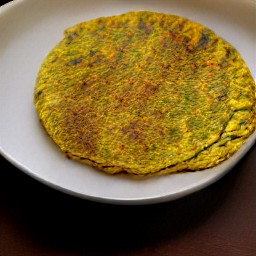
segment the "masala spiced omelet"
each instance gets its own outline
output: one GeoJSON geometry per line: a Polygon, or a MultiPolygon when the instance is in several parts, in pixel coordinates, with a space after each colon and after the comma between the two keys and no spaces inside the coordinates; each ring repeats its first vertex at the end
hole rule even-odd
{"type": "Polygon", "coordinates": [[[100,18],[79,24],[66,30],[64,37],[45,59],[39,71],[35,91],[35,105],[40,119],[48,134],[66,155],[109,173],[125,172],[142,175],[149,174],[164,174],[173,172],[204,169],[215,166],[230,157],[255,130],[255,83],[247,66],[237,51],[228,43],[215,34],[212,30],[182,17],[144,11],[138,11],[115,16],[100,18]]]}

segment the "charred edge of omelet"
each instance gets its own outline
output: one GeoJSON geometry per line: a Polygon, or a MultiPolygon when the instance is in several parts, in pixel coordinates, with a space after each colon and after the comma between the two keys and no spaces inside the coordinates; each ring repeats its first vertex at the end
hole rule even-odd
{"type": "MultiPolygon", "coordinates": [[[[223,162],[229,158],[238,151],[238,150],[246,140],[247,138],[238,137],[231,140],[229,142],[237,140],[240,144],[237,144],[235,148],[231,147],[229,152],[225,156],[221,155],[219,158],[215,159],[215,163],[207,163],[207,165],[202,166],[198,165],[198,162],[195,162],[199,155],[208,150],[206,149],[203,150],[195,156],[190,159],[186,161],[182,162],[157,170],[150,172],[149,173],[146,169],[144,173],[140,170],[137,170],[133,168],[129,168],[118,166],[108,166],[104,164],[95,162],[91,159],[77,156],[68,152],[65,152],[67,158],[75,160],[95,168],[101,171],[103,171],[109,174],[119,174],[123,173],[141,176],[153,176],[164,175],[173,173],[192,172],[200,171],[215,167],[223,162]]],[[[219,146],[223,148],[223,145],[219,146]]]]}
{"type": "MultiPolygon", "coordinates": [[[[128,168],[120,166],[112,166],[101,163],[97,163],[91,159],[74,155],[69,152],[65,152],[66,156],[70,159],[72,159],[93,167],[99,170],[109,174],[119,174],[123,173],[128,174],[140,176],[153,176],[164,175],[173,173],[192,172],[200,171],[211,168],[215,167],[229,158],[238,151],[239,148],[241,147],[251,134],[248,131],[248,136],[244,137],[235,136],[229,140],[225,142],[221,142],[221,139],[201,151],[191,158],[185,161],[163,168],[159,170],[155,170],[150,172],[146,169],[144,173],[140,170],[137,170],[133,168],[128,168]],[[208,160],[212,156],[206,151],[215,145],[217,145],[216,149],[211,153],[214,154],[221,149],[224,149],[226,152],[226,154],[221,154],[215,158],[214,162],[210,161],[210,162],[205,163],[205,159],[207,159],[207,156],[202,158],[203,165],[198,164],[198,159],[201,155],[205,153],[208,155],[208,160]],[[231,144],[236,140],[235,147],[231,144]],[[229,143],[229,147],[225,146],[229,143]]],[[[251,131],[252,133],[255,129],[255,123],[252,122],[251,131]]]]}

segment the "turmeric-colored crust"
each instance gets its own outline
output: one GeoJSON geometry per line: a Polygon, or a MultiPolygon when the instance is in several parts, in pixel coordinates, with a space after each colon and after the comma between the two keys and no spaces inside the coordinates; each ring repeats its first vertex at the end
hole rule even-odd
{"type": "Polygon", "coordinates": [[[35,91],[35,105],[40,119],[48,134],[66,155],[109,173],[125,172],[142,175],[149,174],[163,174],[181,171],[206,169],[217,165],[231,156],[254,131],[256,122],[255,93],[255,83],[247,66],[239,54],[232,46],[206,27],[178,16],[143,11],[128,13],[116,16],[100,18],[79,24],[66,30],[63,40],[51,51],[42,64],[38,76],[35,91]]]}

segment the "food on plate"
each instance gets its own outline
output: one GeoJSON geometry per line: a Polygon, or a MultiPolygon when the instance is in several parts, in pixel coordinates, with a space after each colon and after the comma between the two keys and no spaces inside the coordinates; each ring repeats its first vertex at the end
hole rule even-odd
{"type": "Polygon", "coordinates": [[[42,124],[51,138],[69,158],[76,159],[111,174],[123,172],[142,175],[151,174],[164,174],[183,171],[196,171],[216,166],[236,152],[250,135],[255,131],[255,101],[255,83],[248,67],[236,49],[208,28],[185,18],[173,15],[143,11],[139,11],[108,17],[103,17],[78,24],[66,30],[63,38],[51,51],[42,63],[37,79],[34,97],[35,106],[42,124]]]}

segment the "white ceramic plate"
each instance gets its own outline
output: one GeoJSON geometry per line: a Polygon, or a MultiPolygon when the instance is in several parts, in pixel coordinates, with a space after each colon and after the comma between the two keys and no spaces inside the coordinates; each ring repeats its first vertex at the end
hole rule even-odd
{"type": "Polygon", "coordinates": [[[68,160],[50,140],[47,136],[39,123],[33,104],[33,92],[38,69],[43,59],[50,50],[62,37],[64,29],[77,23],[97,17],[123,13],[132,10],[148,10],[175,14],[189,18],[209,27],[236,47],[242,55],[252,72],[255,72],[256,57],[255,46],[255,14],[256,6],[255,1],[249,0],[215,0],[211,1],[195,0],[169,0],[92,0],[17,0],[1,7],[0,20],[0,118],[1,122],[0,131],[0,140],[1,152],[9,161],[29,175],[50,186],[70,194],[91,200],[110,203],[123,204],[145,204],[173,200],[199,190],[216,181],[231,169],[244,155],[255,142],[256,134],[252,135],[239,152],[227,161],[215,168],[199,172],[179,174],[150,178],[134,178],[124,175],[112,176],[96,171],[77,162],[68,160]]]}

